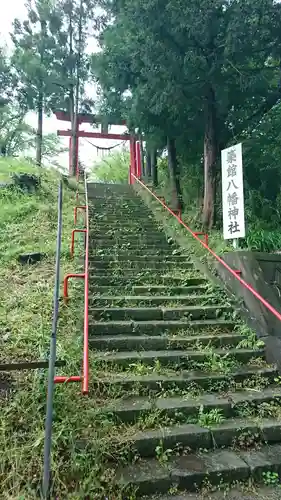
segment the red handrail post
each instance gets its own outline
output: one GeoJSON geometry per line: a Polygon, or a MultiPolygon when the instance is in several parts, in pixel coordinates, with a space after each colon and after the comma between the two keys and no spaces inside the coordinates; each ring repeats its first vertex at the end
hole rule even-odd
{"type": "Polygon", "coordinates": [[[72,229],[71,240],[71,246],[70,253],[72,259],[74,255],[75,234],[76,233],[86,233],[87,231],[87,229],[74,229],[73,231],[72,229]]]}
{"type": "Polygon", "coordinates": [[[182,214],[181,209],[177,209],[173,211],[175,212],[174,213],[181,219],[182,218],[182,214]]]}
{"type": "Polygon", "coordinates": [[[205,245],[208,246],[208,234],[203,232],[194,232],[194,235],[197,236],[203,236],[204,238],[205,245]]]}
{"type": "Polygon", "coordinates": [[[85,277],[85,273],[69,273],[71,274],[67,274],[64,278],[63,285],[63,296],[65,301],[67,301],[69,297],[68,292],[68,285],[69,279],[76,278],[84,279],[85,277]]]}

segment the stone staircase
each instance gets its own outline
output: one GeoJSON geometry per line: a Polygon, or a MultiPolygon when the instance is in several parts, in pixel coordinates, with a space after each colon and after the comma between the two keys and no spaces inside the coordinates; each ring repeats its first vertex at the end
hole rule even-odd
{"type": "MultiPolygon", "coordinates": [[[[266,363],[263,348],[240,321],[227,297],[212,287],[174,243],[168,240],[157,224],[152,214],[130,186],[95,184],[89,184],[90,230],[90,345],[93,351],[95,375],[93,383],[103,398],[101,409],[116,426],[116,438],[127,459],[111,464],[116,482],[120,488],[137,496],[147,495],[151,498],[171,498],[167,494],[185,491],[184,496],[176,497],[191,499],[190,493],[215,487],[223,489],[235,482],[252,480],[265,485],[278,482],[281,469],[281,387],[276,369],[266,363]]],[[[123,499],[135,498],[124,493],[123,499]]]]}

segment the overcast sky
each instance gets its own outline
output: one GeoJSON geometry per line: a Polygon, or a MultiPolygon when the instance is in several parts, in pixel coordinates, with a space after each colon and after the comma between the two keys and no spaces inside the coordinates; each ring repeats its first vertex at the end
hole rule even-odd
{"type": "MultiPolygon", "coordinates": [[[[0,44],[11,47],[10,35],[9,34],[12,29],[12,23],[15,17],[19,18],[21,20],[25,19],[26,15],[25,0],[10,0],[6,1],[2,0],[6,5],[2,7],[0,17],[0,44]]],[[[80,160],[89,166],[99,159],[102,153],[97,154],[96,148],[90,145],[86,140],[80,139],[80,160]]],[[[58,122],[53,114],[53,116],[44,118],[44,133],[56,133],[58,128],[65,129],[69,128],[69,124],[65,122],[58,122]]],[[[119,142],[117,141],[110,141],[95,139],[91,139],[91,142],[96,145],[104,147],[110,147],[119,142]]],[[[36,117],[35,113],[29,113],[27,117],[28,123],[34,127],[36,127],[36,117]]],[[[68,155],[63,155],[60,159],[61,163],[66,166],[68,163],[68,155]]],[[[125,127],[112,127],[112,132],[122,133],[125,127]]],[[[91,51],[95,51],[96,45],[94,40],[91,40],[91,51]]],[[[63,145],[68,146],[68,140],[66,137],[61,139],[63,145]]],[[[86,124],[80,127],[86,130],[92,130],[90,126],[86,124]]],[[[92,90],[94,94],[94,88],[92,90]]]]}

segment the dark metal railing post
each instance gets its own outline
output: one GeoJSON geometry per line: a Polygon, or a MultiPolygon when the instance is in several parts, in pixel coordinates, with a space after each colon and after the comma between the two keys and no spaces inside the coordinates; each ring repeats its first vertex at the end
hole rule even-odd
{"type": "Polygon", "coordinates": [[[52,329],[50,343],[49,368],[48,373],[47,403],[46,408],[45,434],[44,449],[44,462],[43,475],[42,490],[43,498],[45,499],[49,498],[50,488],[51,450],[52,436],[53,410],[54,388],[55,367],[56,357],[56,338],[59,307],[60,270],[61,238],[62,240],[62,181],[60,181],[58,191],[58,225],[57,236],[56,253],[55,276],[55,281],[53,303],[53,310],[52,329]]]}

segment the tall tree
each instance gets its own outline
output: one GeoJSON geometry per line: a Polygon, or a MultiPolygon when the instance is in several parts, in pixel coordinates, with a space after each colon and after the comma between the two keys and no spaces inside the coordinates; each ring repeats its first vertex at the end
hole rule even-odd
{"type": "Polygon", "coordinates": [[[64,60],[64,64],[58,70],[61,77],[58,84],[63,90],[65,98],[61,104],[63,108],[69,113],[71,121],[72,139],[72,174],[75,174],[77,162],[77,138],[78,116],[79,112],[90,112],[93,105],[93,101],[86,97],[85,88],[85,84],[89,80],[90,72],[90,55],[88,49],[89,38],[99,27],[101,19],[96,10],[97,0],[58,0],[58,5],[57,14],[60,18],[60,29],[57,35],[57,40],[61,50],[60,59],[64,60]]]}
{"type": "Polygon", "coordinates": [[[280,5],[272,0],[193,0],[186,2],[179,0],[144,0],[140,2],[136,0],[111,1],[110,6],[113,17],[101,39],[103,51],[97,65],[101,84],[105,89],[105,96],[117,94],[121,104],[127,95],[131,106],[128,114],[143,131],[148,132],[152,126],[168,137],[176,137],[179,144],[186,143],[192,148],[201,140],[201,149],[204,160],[204,197],[202,219],[205,226],[210,229],[214,223],[219,152],[232,139],[256,125],[262,117],[280,98],[280,23],[280,5]]]}
{"type": "Polygon", "coordinates": [[[12,62],[18,73],[20,81],[21,101],[21,106],[26,109],[36,110],[37,114],[37,138],[36,159],[37,165],[41,167],[42,153],[43,117],[44,111],[49,112],[52,106],[57,90],[54,84],[57,78],[54,68],[54,62],[56,59],[56,46],[52,30],[52,26],[54,15],[54,6],[52,0],[28,0],[27,5],[27,19],[23,22],[15,19],[13,32],[11,36],[15,47],[12,62]]]}

